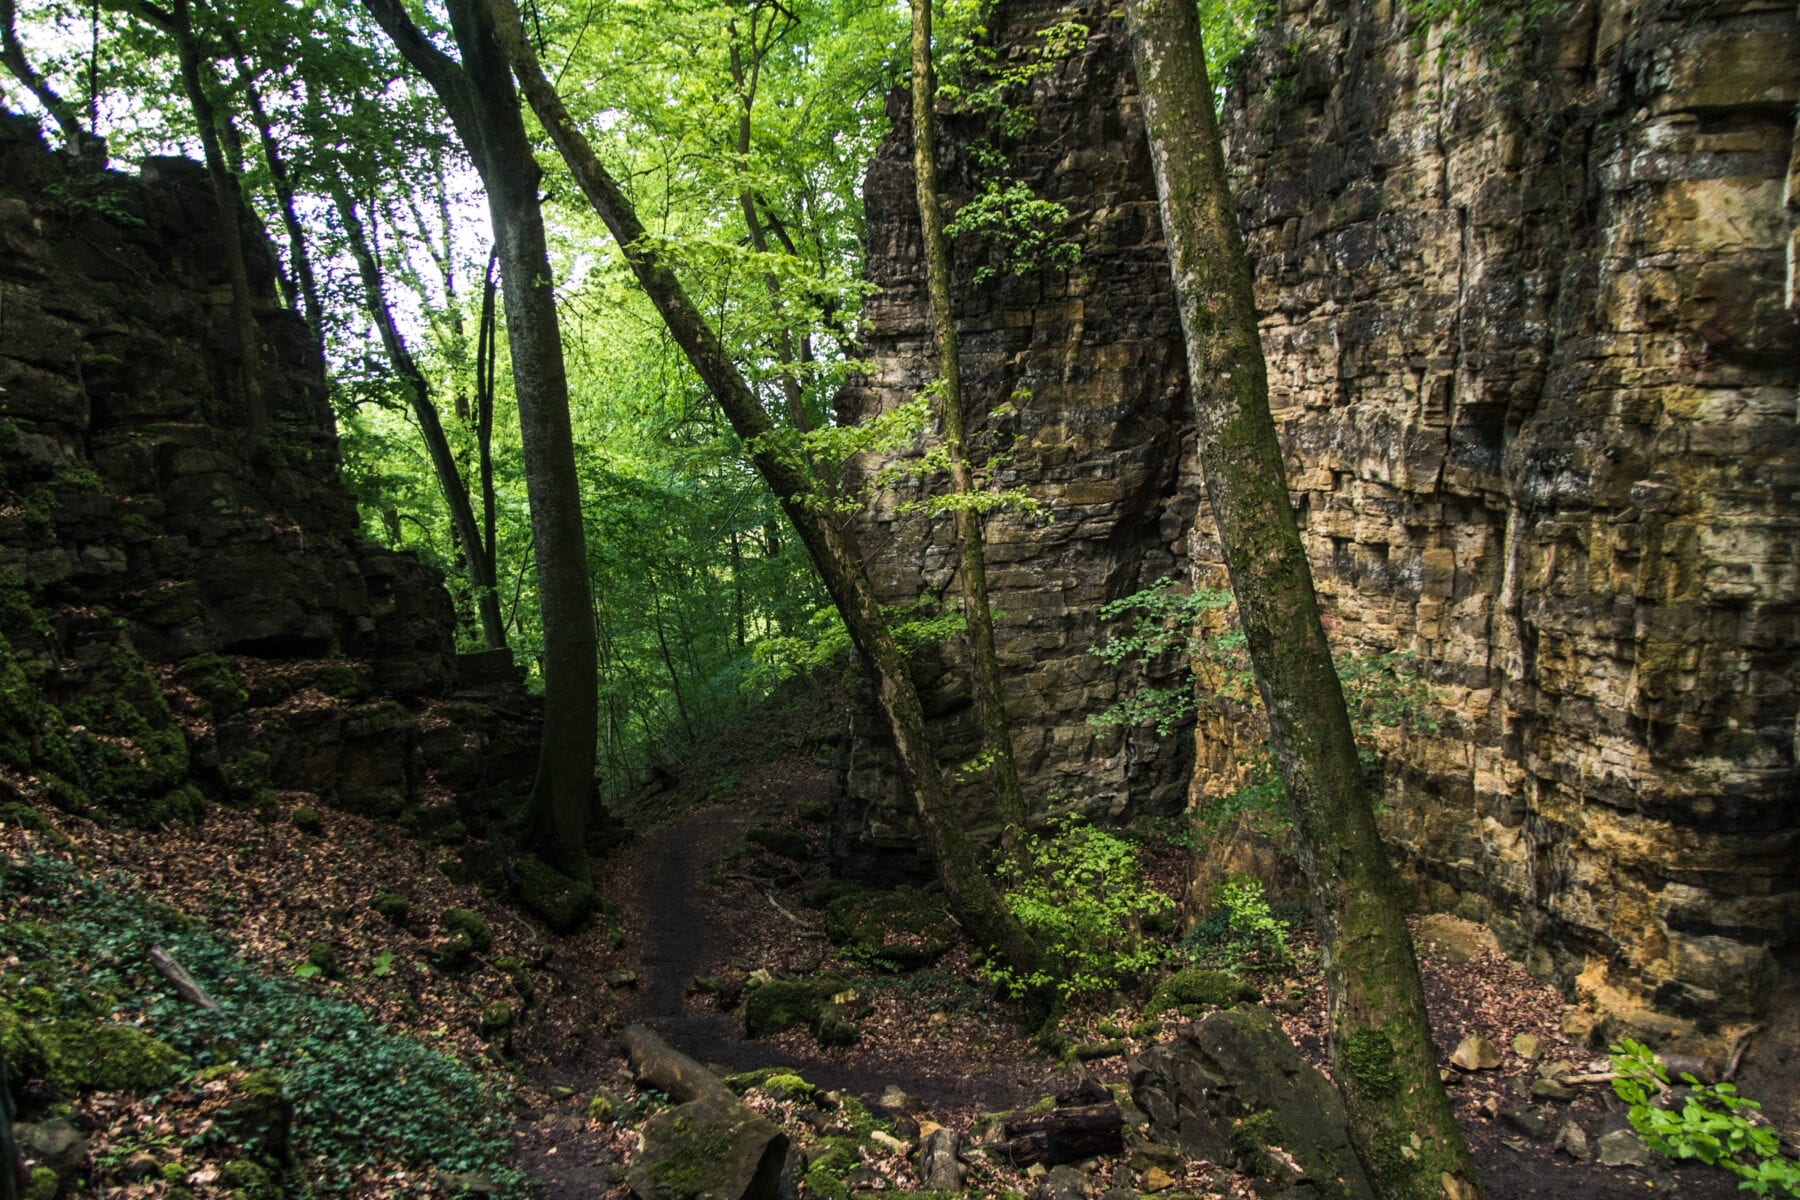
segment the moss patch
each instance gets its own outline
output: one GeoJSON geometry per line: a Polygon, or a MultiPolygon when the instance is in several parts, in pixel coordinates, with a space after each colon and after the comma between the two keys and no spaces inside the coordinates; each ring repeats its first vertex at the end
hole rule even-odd
{"type": "Polygon", "coordinates": [[[1394,1064],[1395,1052],[1391,1042],[1385,1033],[1372,1029],[1362,1029],[1355,1032],[1345,1039],[1342,1060],[1344,1072],[1354,1087],[1372,1099],[1384,1099],[1397,1095],[1402,1088],[1402,1079],[1394,1064]]]}
{"type": "Polygon", "coordinates": [[[599,908],[599,896],[591,885],[571,879],[536,858],[523,858],[516,864],[519,886],[519,899],[527,909],[542,919],[553,932],[567,934],[582,928],[599,908]]]}
{"type": "Polygon", "coordinates": [[[840,894],[825,906],[825,929],[833,943],[859,954],[876,965],[890,965],[895,969],[908,969],[929,964],[951,948],[954,925],[941,901],[916,892],[889,892],[860,889],[840,894]]]}
{"type": "Polygon", "coordinates": [[[49,1081],[60,1090],[71,1092],[88,1090],[147,1093],[169,1085],[188,1071],[188,1061],[170,1046],[135,1027],[82,1020],[62,1020],[41,1028],[38,1033],[47,1059],[49,1081]]]}
{"type": "Polygon", "coordinates": [[[1203,1009],[1227,1007],[1240,1001],[1256,1001],[1259,997],[1258,991],[1247,983],[1224,972],[1199,968],[1189,968],[1177,972],[1162,982],[1153,994],[1144,1011],[1146,1017],[1155,1016],[1173,1010],[1185,1016],[1195,1016],[1203,1009]]]}

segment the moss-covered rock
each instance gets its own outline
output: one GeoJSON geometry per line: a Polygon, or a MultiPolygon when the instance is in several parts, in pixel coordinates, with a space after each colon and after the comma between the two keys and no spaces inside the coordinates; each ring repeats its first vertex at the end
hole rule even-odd
{"type": "Polygon", "coordinates": [[[487,1004],[482,1008],[479,1020],[480,1031],[485,1036],[491,1038],[499,1036],[512,1028],[515,1023],[515,1015],[512,1005],[505,1001],[494,1001],[487,1004]]]}
{"type": "Polygon", "coordinates": [[[410,915],[411,909],[411,899],[402,894],[394,892],[381,892],[370,902],[369,907],[375,913],[396,924],[404,924],[410,915]]]}
{"type": "Polygon", "coordinates": [[[644,1126],[642,1146],[629,1174],[630,1189],[644,1200],[698,1200],[715,1197],[773,1197],[787,1155],[787,1139],[775,1126],[739,1103],[700,1099],[657,1114],[644,1126]]]}
{"type": "Polygon", "coordinates": [[[228,661],[219,655],[210,653],[188,658],[179,663],[174,673],[174,681],[191,692],[199,702],[201,715],[213,722],[224,720],[243,711],[249,701],[249,691],[228,661]]]}
{"type": "Polygon", "coordinates": [[[218,1182],[233,1195],[234,1200],[281,1200],[283,1194],[281,1186],[266,1167],[249,1159],[235,1159],[220,1167],[218,1182]]]}
{"type": "Polygon", "coordinates": [[[169,1045],[133,1026],[78,1020],[61,1020],[40,1028],[39,1034],[48,1062],[48,1080],[61,1090],[72,1092],[88,1090],[147,1093],[167,1086],[181,1078],[190,1067],[186,1059],[169,1045]]]}
{"type": "Polygon", "coordinates": [[[523,1002],[529,1003],[535,995],[535,984],[527,970],[523,960],[515,956],[508,955],[497,959],[493,964],[495,969],[505,975],[515,992],[523,1002]]]}
{"type": "Polygon", "coordinates": [[[229,1137],[263,1163],[286,1164],[295,1107],[286,1092],[283,1076],[273,1069],[258,1069],[231,1077],[231,1097],[216,1116],[217,1124],[229,1137]]]}
{"type": "Polygon", "coordinates": [[[1173,1010],[1185,1016],[1195,1016],[1203,1009],[1227,1007],[1240,1001],[1255,1001],[1261,995],[1253,986],[1224,972],[1199,968],[1189,968],[1177,972],[1166,979],[1157,988],[1143,1012],[1147,1018],[1173,1010]]]}
{"type": "Polygon", "coordinates": [[[828,998],[828,993],[822,994],[816,982],[796,979],[778,979],[765,983],[749,992],[744,1003],[746,1035],[752,1038],[764,1038],[796,1027],[809,1026],[818,1018],[821,1006],[828,998]]]}
{"type": "Polygon", "coordinates": [[[304,806],[294,810],[291,816],[292,825],[301,833],[312,836],[318,836],[323,834],[325,826],[323,815],[316,809],[304,806]]]}
{"type": "Polygon", "coordinates": [[[835,944],[858,953],[876,965],[890,964],[896,969],[908,969],[929,964],[951,948],[955,925],[940,900],[917,892],[858,889],[840,894],[825,906],[825,930],[835,944]]]}
{"type": "Polygon", "coordinates": [[[443,925],[447,932],[455,936],[466,938],[473,950],[479,953],[486,952],[493,944],[493,934],[485,919],[477,913],[466,909],[454,908],[444,912],[443,925]]]}
{"type": "Polygon", "coordinates": [[[15,1082],[47,1078],[49,1058],[42,1040],[33,1025],[24,1019],[11,1004],[0,1002],[0,1052],[3,1056],[9,1073],[15,1082]]]}
{"type": "Polygon", "coordinates": [[[22,1194],[22,1200],[56,1200],[61,1191],[61,1182],[55,1172],[46,1167],[36,1167],[30,1173],[29,1180],[22,1194]]]}
{"type": "Polygon", "coordinates": [[[520,901],[530,911],[542,919],[551,930],[561,935],[581,929],[599,908],[599,895],[591,885],[571,879],[536,858],[523,858],[516,864],[520,901]]]}
{"type": "Polygon", "coordinates": [[[816,1090],[814,1086],[799,1075],[788,1072],[778,1072],[767,1077],[761,1084],[762,1090],[777,1100],[800,1102],[806,1102],[811,1100],[816,1090]]]}

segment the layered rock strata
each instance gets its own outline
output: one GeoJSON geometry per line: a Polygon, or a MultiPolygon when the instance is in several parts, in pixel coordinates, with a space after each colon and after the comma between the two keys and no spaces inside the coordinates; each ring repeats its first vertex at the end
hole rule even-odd
{"type": "MultiPolygon", "coordinates": [[[[994,178],[1029,180],[1041,198],[1065,205],[1069,220],[1053,233],[1080,246],[1079,263],[1010,274],[1001,255],[976,234],[958,238],[956,298],[972,439],[1009,456],[992,474],[998,488],[1023,488],[1045,515],[1002,508],[987,520],[989,576],[1008,713],[1026,791],[1047,804],[1116,816],[1126,810],[1172,812],[1181,807],[1189,771],[1186,746],[1139,731],[1097,731],[1087,720],[1119,699],[1119,680],[1088,649],[1101,640],[1100,607],[1178,571],[1177,556],[1193,511],[1192,489],[1180,486],[1185,408],[1182,352],[1122,22],[1106,19],[1106,5],[1005,4],[994,15],[995,35],[1013,67],[1043,63],[1015,105],[1023,132],[1004,137],[988,118],[942,109],[940,177],[948,204],[959,207],[994,178]],[[1076,18],[1094,31],[1075,54],[1043,62],[1039,30],[1076,18]],[[1001,175],[977,162],[975,143],[997,147],[1008,164],[1001,175]]],[[[866,305],[863,355],[873,369],[842,392],[838,406],[846,420],[867,420],[911,400],[935,375],[913,182],[910,120],[897,100],[893,131],[880,148],[866,178],[869,280],[880,289],[866,305]]],[[[879,489],[858,531],[881,600],[903,611],[922,601],[932,610],[961,611],[957,557],[950,517],[927,518],[906,508],[946,489],[943,478],[911,479],[879,489]]],[[[841,859],[862,873],[893,869],[916,848],[909,805],[872,706],[858,711],[834,843],[841,859]]],[[[941,755],[954,768],[979,752],[979,731],[959,641],[914,656],[941,755]]],[[[958,788],[978,827],[990,822],[985,790],[976,782],[958,788]]],[[[852,486],[866,482],[892,460],[861,459],[846,474],[852,486]]]]}
{"type": "MultiPolygon", "coordinates": [[[[1800,28],[1792,3],[1572,3],[1517,21],[1478,5],[1434,26],[1389,0],[1289,2],[1234,72],[1224,119],[1291,481],[1333,639],[1347,653],[1408,652],[1435,692],[1436,731],[1384,730],[1384,823],[1417,902],[1492,923],[1508,948],[1637,1032],[1718,1031],[1765,1008],[1800,930],[1796,731],[1800,708],[1800,471],[1796,105],[1800,97],[1800,28]]],[[[1137,808],[1163,788],[1169,752],[1090,739],[1077,715],[1107,703],[1115,682],[1083,656],[1094,606],[1176,565],[1198,586],[1223,586],[1211,524],[1180,464],[1186,401],[1121,17],[1100,9],[1010,4],[993,21],[1001,44],[1023,55],[1035,29],[1068,16],[1090,26],[1082,57],[1034,81],[1026,108],[1039,117],[1013,157],[1022,179],[1069,206],[1084,262],[1072,271],[960,294],[979,404],[989,408],[1026,378],[1028,439],[1005,477],[1045,498],[1058,522],[997,521],[1006,578],[1000,648],[1017,693],[1033,792],[1137,808]]],[[[895,132],[869,175],[873,376],[849,396],[854,414],[893,405],[931,369],[904,133],[895,132]]],[[[942,594],[954,570],[948,534],[881,510],[865,527],[876,574],[891,598],[942,594]]],[[[1204,709],[1194,737],[1198,802],[1233,789],[1257,735],[1243,714],[1204,709]]],[[[851,834],[901,828],[894,782],[860,742],[849,775],[851,834]]],[[[949,716],[950,743],[968,752],[971,724],[949,716]]],[[[971,193],[964,150],[947,164],[971,193]]]]}
{"type": "Polygon", "coordinates": [[[107,172],[48,153],[31,122],[0,114],[0,601],[0,670],[7,696],[0,722],[0,763],[12,788],[134,820],[157,821],[197,812],[205,794],[266,802],[277,791],[303,791],[360,810],[395,816],[447,797],[432,768],[467,794],[503,792],[528,771],[534,714],[529,699],[502,687],[481,705],[455,699],[454,613],[439,580],[410,554],[393,552],[360,536],[355,504],[344,485],[322,362],[304,323],[276,301],[274,256],[245,215],[266,431],[252,437],[216,209],[201,167],[180,159],[153,159],[137,177],[107,172]]]}

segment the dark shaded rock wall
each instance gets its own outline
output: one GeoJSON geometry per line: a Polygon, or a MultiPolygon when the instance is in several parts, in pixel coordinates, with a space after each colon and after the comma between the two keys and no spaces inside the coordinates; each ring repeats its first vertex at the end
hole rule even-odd
{"type": "MultiPolygon", "coordinates": [[[[1236,77],[1224,115],[1291,481],[1333,637],[1344,650],[1413,652],[1443,702],[1434,734],[1388,733],[1384,824],[1419,903],[1491,922],[1509,949],[1638,1032],[1729,1027],[1766,1006],[1800,931],[1800,774],[1795,763],[1800,694],[1799,340],[1796,335],[1800,35],[1793,3],[1588,0],[1515,34],[1451,25],[1424,30],[1393,0],[1289,2],[1236,77]]],[[[1112,681],[1083,655],[1096,605],[1177,565],[1197,584],[1224,584],[1205,506],[1187,532],[1175,527],[1199,494],[1177,466],[1186,401],[1120,14],[1009,3],[992,24],[1015,53],[1039,25],[1074,14],[1094,30],[1086,55],[1032,88],[1039,124],[1017,157],[1025,179],[1071,207],[1087,257],[1071,274],[960,293],[978,398],[990,405],[1029,375],[1028,441],[1010,477],[1046,498],[1057,523],[1001,522],[1003,654],[1012,666],[1033,790],[1118,809],[1161,788],[1171,760],[1142,741],[1094,743],[1079,718],[1110,700],[1112,681]]],[[[897,131],[869,175],[874,377],[851,396],[853,413],[892,403],[926,379],[929,365],[906,142],[897,131]]],[[[944,589],[950,575],[948,535],[879,513],[866,527],[877,576],[891,597],[944,589]]],[[[1241,722],[1205,715],[1196,730],[1196,795],[1230,791],[1252,735],[1241,722]]],[[[899,808],[878,751],[859,747],[851,760],[849,828],[864,835],[899,808]]]]}
{"type": "MultiPolygon", "coordinates": [[[[1009,3],[994,14],[995,35],[1018,62],[1038,43],[1036,31],[1073,16],[1095,27],[1085,49],[1034,80],[1021,106],[1031,128],[1004,144],[1016,173],[1071,213],[1062,235],[1080,244],[1080,264],[974,285],[974,272],[998,261],[972,235],[958,240],[956,295],[971,425],[1013,449],[999,485],[1026,488],[1054,520],[1001,511],[988,520],[990,579],[1007,704],[1027,794],[1105,814],[1179,810],[1190,769],[1179,741],[1113,730],[1098,738],[1086,718],[1117,699],[1117,680],[1087,649],[1100,640],[1099,607],[1179,570],[1177,555],[1193,510],[1191,490],[1179,486],[1186,402],[1177,385],[1184,367],[1140,118],[1130,88],[1130,48],[1121,22],[1105,19],[1105,5],[1009,3]],[[1014,415],[991,416],[1004,403],[1014,415]]],[[[839,397],[843,415],[857,421],[905,402],[935,376],[913,183],[910,117],[897,103],[894,130],[877,153],[866,180],[869,280],[880,289],[866,305],[864,354],[874,368],[839,397]]],[[[883,494],[859,527],[873,580],[884,601],[902,606],[923,597],[959,609],[952,523],[897,511],[923,493],[911,487],[883,494]]],[[[915,847],[909,808],[872,707],[859,710],[836,841],[840,856],[866,870],[915,847]]],[[[962,763],[978,752],[979,740],[960,644],[922,657],[918,672],[945,762],[962,763]]],[[[968,144],[983,133],[983,121],[945,111],[940,170],[947,199],[959,206],[979,187],[968,144]]],[[[849,474],[853,481],[880,465],[865,459],[849,474]]],[[[979,790],[963,788],[983,823],[979,790]]]]}
{"type": "MultiPolygon", "coordinates": [[[[391,552],[359,535],[355,505],[344,487],[322,362],[300,318],[276,303],[274,260],[258,229],[248,240],[269,432],[253,446],[246,432],[237,347],[215,206],[201,167],[182,159],[152,159],[139,177],[78,167],[46,150],[30,122],[0,114],[0,581],[11,598],[4,656],[50,710],[29,720],[17,696],[11,716],[35,745],[40,773],[60,774],[73,803],[126,806],[155,818],[159,799],[191,784],[242,797],[267,789],[309,791],[352,807],[395,814],[420,800],[432,762],[459,769],[464,739],[486,736],[429,715],[456,687],[452,605],[435,575],[409,554],[391,552]],[[127,761],[142,742],[174,726],[187,734],[188,770],[150,780],[108,775],[110,795],[93,795],[98,773],[83,764],[111,739],[127,761]],[[111,695],[147,671],[156,678],[128,711],[105,711],[111,695]]],[[[530,735],[529,703],[504,739],[530,735]]]]}

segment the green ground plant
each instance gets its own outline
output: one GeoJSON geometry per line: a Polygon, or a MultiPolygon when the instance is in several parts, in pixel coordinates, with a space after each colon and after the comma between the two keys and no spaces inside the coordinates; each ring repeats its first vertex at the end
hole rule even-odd
{"type": "Polygon", "coordinates": [[[1644,1044],[1625,1038],[1610,1048],[1614,1093],[1627,1104],[1630,1123],[1651,1148],[1675,1160],[1694,1160],[1721,1168],[1739,1177],[1739,1187],[1760,1196],[1800,1197],[1800,1162],[1783,1155],[1775,1129],[1751,1120],[1762,1105],[1740,1095],[1732,1083],[1702,1084],[1691,1073],[1680,1076],[1685,1086],[1679,1109],[1657,1103],[1670,1083],[1666,1069],[1644,1044]]]}
{"type": "Polygon", "coordinates": [[[1134,844],[1071,816],[1052,820],[1045,831],[1022,838],[1023,868],[1004,880],[1004,903],[1045,951],[1045,968],[1027,977],[993,963],[986,968],[988,978],[1015,998],[1034,988],[1053,988],[1065,1001],[1121,987],[1165,959],[1168,950],[1142,931],[1145,918],[1171,910],[1174,901],[1145,882],[1134,844]]]}

